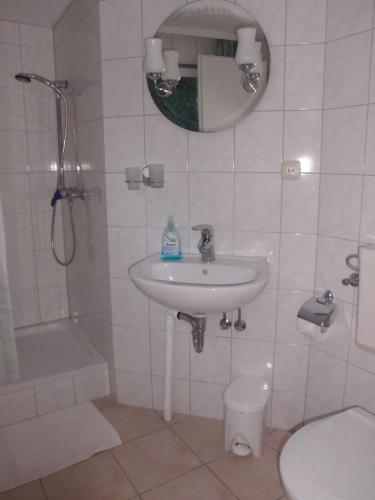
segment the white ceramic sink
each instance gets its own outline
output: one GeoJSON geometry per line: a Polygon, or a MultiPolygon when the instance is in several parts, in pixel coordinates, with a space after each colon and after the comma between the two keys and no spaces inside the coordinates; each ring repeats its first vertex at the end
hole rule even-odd
{"type": "Polygon", "coordinates": [[[245,305],[250,302],[262,292],[269,279],[269,264],[266,257],[243,257],[217,256],[215,262],[201,262],[201,255],[185,254],[181,261],[162,261],[159,254],[155,254],[137,262],[128,268],[128,272],[131,279],[137,288],[151,299],[171,309],[189,313],[208,313],[228,311],[245,305]]]}

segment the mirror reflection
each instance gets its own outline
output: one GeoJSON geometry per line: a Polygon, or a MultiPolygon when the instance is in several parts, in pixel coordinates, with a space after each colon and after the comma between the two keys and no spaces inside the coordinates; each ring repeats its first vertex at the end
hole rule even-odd
{"type": "Polygon", "coordinates": [[[201,0],[190,4],[176,11],[164,21],[157,31],[154,37],[145,40],[145,54],[144,67],[149,91],[154,102],[163,115],[175,124],[190,131],[209,132],[219,131],[232,126],[240,121],[254,109],[264,93],[268,80],[270,68],[270,60],[269,47],[263,31],[256,19],[242,8],[224,1],[201,0]]]}

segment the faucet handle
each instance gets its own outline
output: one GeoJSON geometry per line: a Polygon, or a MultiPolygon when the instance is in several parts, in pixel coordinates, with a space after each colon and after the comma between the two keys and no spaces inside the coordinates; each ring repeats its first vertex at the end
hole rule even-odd
{"type": "Polygon", "coordinates": [[[200,224],[192,227],[192,230],[197,231],[201,231],[202,235],[204,234],[208,236],[209,235],[213,236],[214,229],[212,225],[206,224],[200,224]]]}

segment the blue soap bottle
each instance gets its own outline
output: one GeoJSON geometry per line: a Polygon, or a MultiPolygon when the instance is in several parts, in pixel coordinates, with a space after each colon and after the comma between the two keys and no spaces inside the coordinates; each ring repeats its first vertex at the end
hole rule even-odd
{"type": "Polygon", "coordinates": [[[174,222],[172,215],[168,215],[167,225],[163,232],[162,238],[161,259],[166,260],[179,260],[182,258],[181,245],[181,241],[180,236],[174,222]]]}

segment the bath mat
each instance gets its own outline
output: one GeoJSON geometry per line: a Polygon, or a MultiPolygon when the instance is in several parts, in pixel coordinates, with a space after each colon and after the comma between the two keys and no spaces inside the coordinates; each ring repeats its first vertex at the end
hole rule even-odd
{"type": "Polygon", "coordinates": [[[87,402],[49,414],[4,427],[0,429],[0,493],[30,481],[43,477],[88,458],[97,452],[112,448],[121,444],[120,437],[111,425],[92,403],[87,402]]]}

